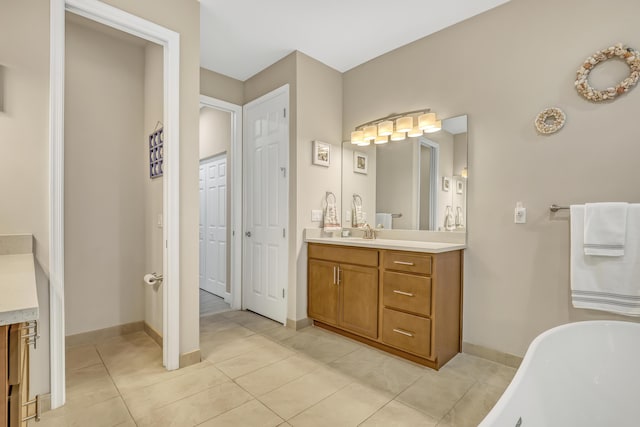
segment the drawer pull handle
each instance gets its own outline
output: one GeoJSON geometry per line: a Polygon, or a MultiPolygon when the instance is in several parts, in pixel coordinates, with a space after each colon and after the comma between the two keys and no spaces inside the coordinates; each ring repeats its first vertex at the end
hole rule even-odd
{"type": "Polygon", "coordinates": [[[393,329],[393,332],[404,335],[409,337],[413,337],[414,335],[412,333],[399,329],[393,329]]]}
{"type": "Polygon", "coordinates": [[[333,266],[333,283],[335,286],[336,282],[336,266],[333,266]]]}
{"type": "Polygon", "coordinates": [[[412,293],[406,292],[398,290],[393,290],[393,293],[399,294],[405,296],[412,297],[415,295],[412,293]]]}
{"type": "Polygon", "coordinates": [[[395,264],[410,266],[414,266],[415,264],[412,262],[398,261],[394,261],[395,264]]]}

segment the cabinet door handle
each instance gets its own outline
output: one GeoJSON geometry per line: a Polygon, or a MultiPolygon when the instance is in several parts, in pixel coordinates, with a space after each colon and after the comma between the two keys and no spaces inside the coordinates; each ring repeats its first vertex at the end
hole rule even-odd
{"type": "Polygon", "coordinates": [[[412,333],[399,329],[393,329],[393,332],[404,335],[409,337],[413,337],[414,335],[412,333]]]}
{"type": "Polygon", "coordinates": [[[337,285],[339,286],[341,282],[341,276],[340,278],[341,270],[339,266],[337,268],[337,285]]]}
{"type": "Polygon", "coordinates": [[[393,290],[393,294],[394,293],[410,297],[412,297],[415,295],[412,293],[406,292],[398,290],[393,290]]]}
{"type": "Polygon", "coordinates": [[[414,263],[412,262],[398,261],[394,261],[395,264],[410,266],[414,266],[414,263]]]}
{"type": "Polygon", "coordinates": [[[333,283],[335,286],[336,282],[336,266],[333,266],[333,283]]]}

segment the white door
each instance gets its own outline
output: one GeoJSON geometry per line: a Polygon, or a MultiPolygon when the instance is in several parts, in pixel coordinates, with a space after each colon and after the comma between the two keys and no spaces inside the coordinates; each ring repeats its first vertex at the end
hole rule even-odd
{"type": "Polygon", "coordinates": [[[244,106],[244,197],[243,292],[244,307],[284,324],[286,320],[286,293],[288,285],[288,247],[287,240],[288,202],[288,168],[289,126],[288,111],[289,89],[287,85],[244,106]]]}
{"type": "Polygon", "coordinates": [[[200,167],[201,180],[200,187],[200,231],[201,235],[200,244],[200,288],[226,299],[230,294],[226,292],[227,262],[227,227],[226,223],[227,197],[227,168],[226,155],[222,155],[205,162],[200,167]]]}

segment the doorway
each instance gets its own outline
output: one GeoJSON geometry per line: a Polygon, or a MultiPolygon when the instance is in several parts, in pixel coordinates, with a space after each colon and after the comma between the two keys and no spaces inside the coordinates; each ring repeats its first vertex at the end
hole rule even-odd
{"type": "Polygon", "coordinates": [[[242,107],[237,105],[202,95],[200,101],[200,172],[199,273],[200,317],[232,309],[239,310],[242,306],[241,271],[241,247],[240,236],[241,232],[242,144],[242,107]]]}
{"type": "MultiPolygon", "coordinates": [[[[157,44],[161,46],[164,58],[162,71],[164,140],[164,167],[162,215],[163,253],[162,320],[163,340],[162,363],[168,370],[178,369],[179,365],[179,261],[180,257],[179,246],[179,138],[179,35],[175,32],[103,3],[85,0],[55,0],[51,6],[51,44],[50,127],[49,131],[50,149],[50,259],[49,268],[50,290],[50,314],[51,400],[52,410],[65,404],[65,255],[64,142],[65,24],[65,11],[70,12],[157,44]]],[[[103,123],[108,127],[114,123],[103,123]]]]}

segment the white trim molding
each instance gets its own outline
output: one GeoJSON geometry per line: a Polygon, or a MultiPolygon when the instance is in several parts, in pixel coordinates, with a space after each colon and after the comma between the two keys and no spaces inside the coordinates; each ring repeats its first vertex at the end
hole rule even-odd
{"type": "Polygon", "coordinates": [[[51,0],[50,7],[50,91],[49,122],[49,166],[50,171],[49,188],[50,213],[49,218],[50,241],[49,250],[50,312],[50,341],[51,405],[53,409],[62,406],[65,402],[65,345],[64,288],[64,130],[64,75],[65,53],[65,0],[51,0]]]}
{"type": "Polygon", "coordinates": [[[231,229],[230,260],[231,271],[230,276],[232,295],[231,308],[238,310],[242,309],[242,191],[242,113],[242,106],[231,103],[204,95],[200,95],[200,105],[228,112],[231,116],[231,131],[232,141],[230,149],[232,174],[230,187],[231,195],[230,225],[231,229]]]}
{"type": "Polygon", "coordinates": [[[163,203],[165,223],[164,233],[163,334],[163,363],[168,370],[179,369],[180,283],[179,159],[179,81],[180,37],[178,33],[96,0],[51,0],[50,27],[50,129],[49,141],[50,149],[50,263],[51,387],[52,410],[65,404],[64,255],[64,112],[65,10],[163,46],[164,52],[164,85],[165,161],[163,185],[164,197],[163,203]]]}

